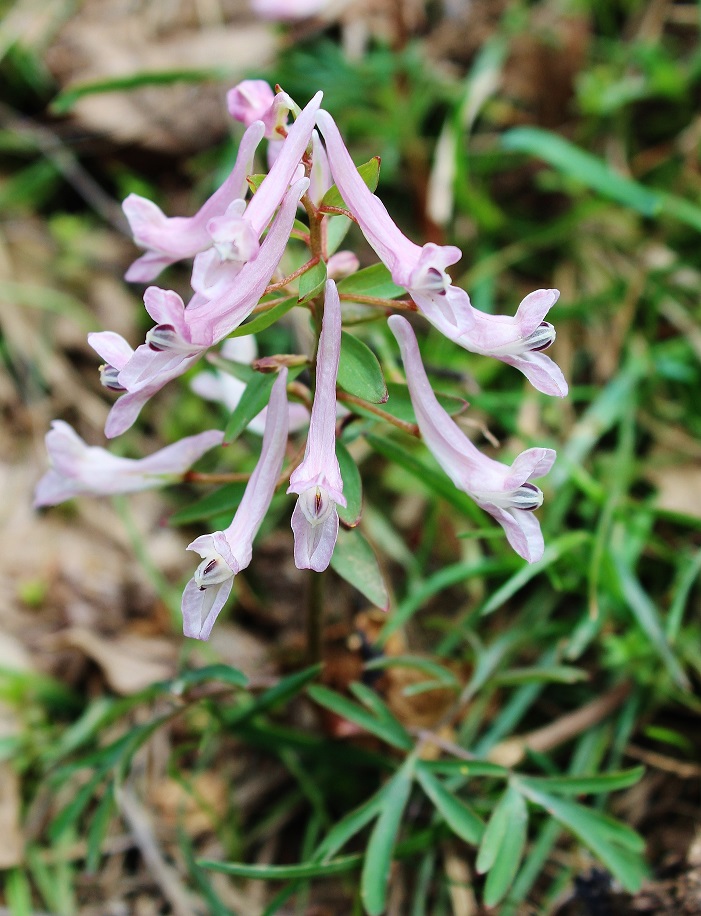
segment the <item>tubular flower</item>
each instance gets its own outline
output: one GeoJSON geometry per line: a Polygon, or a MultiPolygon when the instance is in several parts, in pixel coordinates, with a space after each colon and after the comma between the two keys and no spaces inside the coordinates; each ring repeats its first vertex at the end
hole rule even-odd
{"type": "Polygon", "coordinates": [[[210,237],[210,246],[195,256],[192,279],[193,289],[205,300],[215,298],[236,279],[244,264],[256,258],[260,244],[259,240],[295,177],[302,158],[311,141],[315,118],[324,94],[319,91],[301,112],[291,127],[270,170],[248,204],[242,199],[233,200],[225,212],[209,220],[206,227],[210,237]]]}
{"type": "Polygon", "coordinates": [[[125,359],[131,348],[120,336],[110,332],[94,333],[88,336],[89,343],[117,373],[102,371],[102,383],[125,392],[112,407],[104,429],[108,439],[121,434],[133,424],[145,403],[168,382],[184,373],[212,346],[225,338],[247,318],[260,299],[284,252],[292,227],[298,200],[309,185],[306,178],[295,183],[288,192],[256,258],[244,265],[234,286],[198,309],[186,308],[177,293],[152,287],[146,291],[144,299],[147,310],[157,325],[147,333],[146,342],[125,359]]]}
{"type": "Polygon", "coordinates": [[[553,342],[555,335],[553,327],[542,319],[557,299],[557,291],[537,291],[524,301],[515,317],[489,315],[474,308],[466,292],[452,284],[446,269],[461,258],[461,250],[454,246],[438,246],[432,242],[420,247],[404,236],[382,203],[366,186],[354,164],[332,117],[322,109],[317,116],[317,123],[325,139],[332,175],[346,205],[357,221],[367,240],[390,271],[394,282],[406,288],[424,316],[445,335],[470,351],[495,357],[520,369],[537,389],[552,395],[563,396],[567,393],[567,385],[558,366],[541,352],[553,342]]]}
{"type": "Polygon", "coordinates": [[[340,356],[341,334],[341,309],[339,296],[334,281],[326,281],[324,313],[317,357],[316,387],[304,459],[291,476],[288,491],[299,495],[291,520],[294,537],[294,557],[297,568],[310,568],[317,572],[325,570],[329,565],[338,534],[339,520],[336,505],[346,506],[340,469],[335,451],[336,395],[336,381],[340,356]]]}
{"type": "Polygon", "coordinates": [[[206,228],[210,220],[225,213],[232,202],[246,195],[247,179],[252,170],[254,154],[265,133],[265,125],[260,121],[255,121],[246,130],[240,144],[235,164],[228,178],[192,217],[166,217],[157,205],[147,199],[135,194],[130,194],[123,203],[123,209],[131,227],[135,243],[146,249],[145,253],[130,266],[125,276],[126,280],[146,282],[153,280],[167,266],[180,260],[189,258],[210,247],[213,242],[206,228]]]}
{"type": "Polygon", "coordinates": [[[545,448],[531,448],[521,453],[510,467],[482,454],[459,428],[436,399],[424,370],[415,336],[409,322],[400,316],[391,316],[389,325],[400,346],[411,399],[423,439],[438,462],[457,487],[465,492],[501,524],[511,545],[518,554],[531,563],[540,559],[545,548],[539,523],[533,512],[543,501],[542,491],[529,481],[547,474],[557,456],[553,450],[545,448]]]}
{"type": "Polygon", "coordinates": [[[185,438],[142,459],[131,459],[114,456],[101,447],[88,446],[70,425],[60,420],[55,420],[45,438],[51,467],[37,484],[33,506],[38,507],[55,505],[79,495],[99,496],[133,492],[160,487],[175,482],[206,452],[223,441],[223,432],[212,430],[185,438]]]}
{"type": "Polygon", "coordinates": [[[199,554],[202,560],[183,593],[182,606],[184,634],[190,637],[205,640],[209,638],[213,626],[231,591],[235,575],[248,566],[251,560],[253,540],[269,508],[282,466],[288,434],[288,408],[286,392],[287,369],[283,366],[273,387],[268,408],[268,416],[259,461],[246,487],[242,500],[228,529],[197,537],[187,548],[199,554]]]}

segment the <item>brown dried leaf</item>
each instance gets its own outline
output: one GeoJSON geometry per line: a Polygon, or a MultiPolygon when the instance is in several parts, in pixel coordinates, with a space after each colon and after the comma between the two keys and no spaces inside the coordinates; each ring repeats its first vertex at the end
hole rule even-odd
{"type": "Polygon", "coordinates": [[[129,635],[110,639],[101,637],[86,629],[74,626],[61,635],[61,643],[79,649],[100,666],[110,687],[119,695],[129,695],[138,692],[155,682],[167,679],[175,674],[176,649],[174,645],[164,640],[129,635]]]}

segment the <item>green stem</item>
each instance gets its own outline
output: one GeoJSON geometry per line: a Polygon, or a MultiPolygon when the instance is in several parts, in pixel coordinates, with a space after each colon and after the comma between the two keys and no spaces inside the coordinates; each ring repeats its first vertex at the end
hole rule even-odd
{"type": "Polygon", "coordinates": [[[307,617],[307,651],[309,664],[316,664],[322,660],[322,641],[325,575],[310,570],[308,584],[307,617]]]}

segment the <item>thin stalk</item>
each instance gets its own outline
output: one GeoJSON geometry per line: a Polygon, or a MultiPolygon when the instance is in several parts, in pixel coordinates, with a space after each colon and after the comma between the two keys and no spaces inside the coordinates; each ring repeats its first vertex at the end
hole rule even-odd
{"type": "Polygon", "coordinates": [[[316,664],[322,660],[322,638],[325,576],[321,573],[310,571],[308,581],[307,606],[307,651],[309,664],[316,664]]]}
{"type": "Polygon", "coordinates": [[[375,405],[356,396],[343,391],[337,391],[337,400],[343,402],[360,406],[366,411],[375,415],[405,432],[413,436],[420,437],[418,425],[404,421],[383,410],[375,405]]]}
{"type": "Polygon", "coordinates": [[[278,282],[268,285],[265,290],[265,294],[284,288],[291,282],[296,279],[316,265],[320,259],[320,254],[315,254],[311,259],[295,271],[278,282]]]}
{"type": "Polygon", "coordinates": [[[361,304],[386,308],[391,308],[403,311],[418,312],[418,307],[411,299],[401,299],[395,300],[369,296],[339,293],[340,301],[350,301],[361,304]]]}

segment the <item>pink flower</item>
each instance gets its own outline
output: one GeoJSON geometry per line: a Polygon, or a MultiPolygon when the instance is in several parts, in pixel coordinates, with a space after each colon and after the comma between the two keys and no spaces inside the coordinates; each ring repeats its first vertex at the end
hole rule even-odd
{"type": "Polygon", "coordinates": [[[248,127],[255,121],[262,121],[265,126],[265,139],[278,141],[282,138],[277,129],[286,126],[289,111],[297,108],[288,93],[280,92],[276,94],[265,80],[244,80],[227,92],[227,105],[229,113],[234,119],[241,122],[248,127]]]}
{"type": "Polygon", "coordinates": [[[223,340],[247,318],[260,299],[285,250],[290,235],[298,201],[308,186],[308,179],[303,178],[290,188],[257,256],[242,267],[235,285],[227,289],[218,297],[195,309],[186,308],[178,294],[153,287],[147,289],[144,299],[147,310],[157,325],[147,333],[146,343],[134,350],[118,335],[110,332],[94,333],[88,336],[89,344],[107,361],[101,372],[103,385],[125,392],[112,407],[105,428],[108,439],[121,434],[133,424],[144,404],[168,382],[184,373],[213,345],[223,340]]]}
{"type": "Polygon", "coordinates": [[[291,520],[294,536],[294,551],[295,563],[298,568],[310,568],[320,573],[329,566],[340,526],[336,505],[346,506],[341,475],[335,451],[336,385],[341,343],[341,306],[335,283],[330,280],[326,282],[324,313],[317,355],[316,386],[304,459],[291,475],[288,491],[299,495],[291,520]]]}
{"type": "Polygon", "coordinates": [[[483,455],[459,428],[436,399],[424,370],[415,336],[408,321],[396,315],[389,318],[389,325],[400,346],[410,395],[421,434],[427,446],[443,469],[457,487],[465,492],[501,524],[511,545],[518,554],[532,564],[543,556],[544,545],[540,525],[533,512],[543,501],[542,491],[529,481],[544,476],[550,469],[557,454],[550,448],[531,448],[521,453],[510,467],[483,455]]]}
{"type": "Polygon", "coordinates": [[[233,170],[219,189],[208,199],[193,217],[166,217],[157,205],[147,199],[135,194],[130,194],[123,203],[123,208],[129,222],[136,244],[146,249],[146,253],[132,263],[125,276],[126,280],[147,282],[153,279],[167,266],[180,260],[189,258],[211,246],[212,241],[206,227],[210,220],[224,213],[233,201],[245,196],[247,189],[247,177],[251,173],[255,151],[264,135],[265,127],[259,120],[249,126],[241,141],[233,170]]]}
{"type": "Polygon", "coordinates": [[[473,308],[467,292],[453,285],[446,269],[461,258],[461,250],[454,246],[438,246],[432,242],[420,247],[404,236],[379,199],[368,189],[358,172],[331,116],[321,109],[316,118],[325,140],[332,174],[346,205],[357,221],[367,240],[390,271],[394,282],[407,289],[424,316],[445,335],[470,351],[495,357],[520,369],[537,389],[552,395],[563,396],[567,394],[567,384],[558,366],[541,352],[555,340],[554,328],[543,319],[559,295],[556,290],[538,291],[525,299],[515,317],[490,315],[473,308]]]}
{"type": "Polygon", "coordinates": [[[184,635],[203,640],[208,639],[214,624],[232,589],[235,576],[251,562],[253,540],[268,510],[282,466],[288,434],[288,409],[286,392],[287,370],[283,366],[273,387],[268,408],[268,416],[259,461],[246,487],[242,500],[228,529],[198,537],[186,548],[200,554],[202,561],[183,592],[182,606],[184,635]]]}
{"type": "Polygon", "coordinates": [[[206,452],[223,441],[223,432],[212,430],[185,438],[142,459],[131,459],[114,456],[102,448],[88,446],[68,424],[55,419],[45,439],[51,467],[38,483],[35,493],[34,507],[55,505],[79,495],[99,496],[140,491],[160,487],[177,481],[206,452]]]}

